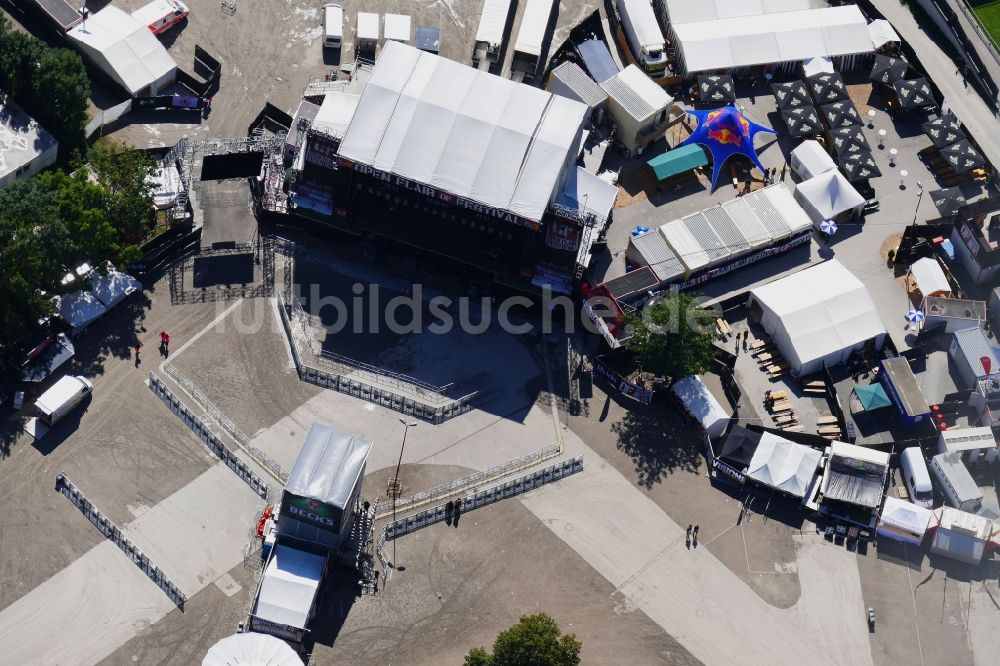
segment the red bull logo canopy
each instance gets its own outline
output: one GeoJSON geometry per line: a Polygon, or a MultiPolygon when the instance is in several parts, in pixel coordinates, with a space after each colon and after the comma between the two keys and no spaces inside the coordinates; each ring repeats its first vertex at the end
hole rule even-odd
{"type": "Polygon", "coordinates": [[[735,105],[712,110],[690,110],[686,112],[698,119],[698,126],[689,138],[678,145],[700,144],[711,153],[713,161],[712,190],[716,187],[718,177],[726,160],[735,155],[744,155],[763,172],[763,167],[760,162],[754,146],[754,137],[760,132],[775,134],[774,130],[760,125],[745,117],[735,105]]]}

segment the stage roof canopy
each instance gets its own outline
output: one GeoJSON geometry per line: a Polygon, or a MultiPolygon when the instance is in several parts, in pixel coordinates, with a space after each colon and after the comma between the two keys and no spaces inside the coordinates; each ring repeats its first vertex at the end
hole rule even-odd
{"type": "Polygon", "coordinates": [[[285,490],[298,496],[316,500],[341,509],[347,508],[348,502],[364,469],[372,443],[318,423],[313,423],[308,431],[306,439],[286,482],[285,490]]]}
{"type": "Polygon", "coordinates": [[[341,156],[531,220],[540,221],[558,186],[565,166],[575,161],[587,107],[581,103],[498,77],[391,40],[384,45],[338,151],[341,156]]]}
{"type": "MultiPolygon", "coordinates": [[[[804,60],[818,56],[836,56],[871,52],[873,50],[866,20],[856,5],[851,4],[842,6],[716,19],[710,17],[696,22],[672,23],[672,29],[680,46],[686,71],[690,73],[711,70],[804,60]]],[[[708,3],[685,3],[694,10],[708,3]]]]}
{"type": "Polygon", "coordinates": [[[278,544],[265,569],[254,613],[256,617],[278,624],[299,628],[305,628],[313,602],[321,582],[326,558],[278,544]]]}
{"type": "Polygon", "coordinates": [[[810,0],[704,0],[696,3],[689,0],[664,0],[671,23],[675,25],[685,23],[768,14],[789,11],[810,9],[810,0]]]}

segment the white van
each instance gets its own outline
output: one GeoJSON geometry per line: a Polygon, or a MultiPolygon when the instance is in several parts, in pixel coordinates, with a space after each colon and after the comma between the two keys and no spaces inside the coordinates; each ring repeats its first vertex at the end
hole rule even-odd
{"type": "Polygon", "coordinates": [[[333,48],[340,48],[342,43],[343,31],[343,7],[337,4],[329,3],[323,6],[324,38],[324,47],[333,48]]]}
{"type": "Polygon", "coordinates": [[[909,493],[911,502],[925,508],[933,508],[933,492],[930,475],[920,447],[909,447],[902,451],[900,460],[901,471],[904,483],[909,493]]]}
{"type": "Polygon", "coordinates": [[[64,376],[38,398],[35,403],[37,416],[29,420],[23,429],[37,439],[41,439],[53,425],[76,407],[93,389],[93,384],[83,376],[64,376]]]}

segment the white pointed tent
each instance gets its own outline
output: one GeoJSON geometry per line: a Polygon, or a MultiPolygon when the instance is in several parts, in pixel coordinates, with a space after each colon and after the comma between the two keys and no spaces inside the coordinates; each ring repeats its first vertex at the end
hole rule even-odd
{"type": "Polygon", "coordinates": [[[790,441],[772,433],[766,432],[761,435],[760,440],[746,471],[746,475],[761,484],[781,491],[797,497],[803,497],[816,474],[818,465],[822,455],[820,451],[790,441]]]}
{"type": "Polygon", "coordinates": [[[823,149],[816,140],[806,140],[792,150],[790,163],[792,171],[802,179],[809,179],[826,172],[836,169],[836,165],[827,151],[823,149]]]}
{"type": "Polygon", "coordinates": [[[795,189],[795,198],[816,224],[829,220],[840,222],[853,218],[860,214],[866,201],[838,170],[829,170],[800,183],[795,189]]]}
{"type": "Polygon", "coordinates": [[[219,641],[211,648],[203,659],[202,666],[302,666],[302,661],[291,647],[280,639],[269,635],[253,632],[248,632],[227,637],[219,641]]]}
{"type": "Polygon", "coordinates": [[[865,285],[834,258],[818,265],[805,269],[752,290],[749,301],[752,314],[770,335],[796,375],[807,375],[845,361],[868,341],[874,339],[877,347],[881,347],[886,332],[865,285]]]}

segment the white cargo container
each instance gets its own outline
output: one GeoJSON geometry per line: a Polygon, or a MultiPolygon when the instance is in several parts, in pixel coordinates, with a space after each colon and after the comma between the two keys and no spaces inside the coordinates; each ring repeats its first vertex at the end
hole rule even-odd
{"type": "Polygon", "coordinates": [[[547,26],[553,10],[553,0],[527,0],[515,44],[512,66],[512,74],[516,80],[521,77],[531,80],[535,77],[543,56],[541,52],[547,26]]]}

